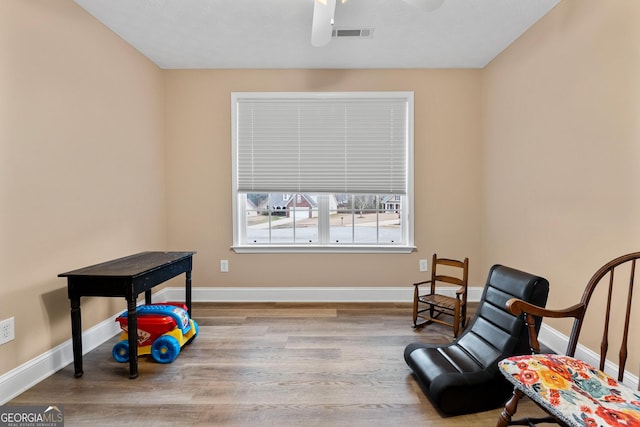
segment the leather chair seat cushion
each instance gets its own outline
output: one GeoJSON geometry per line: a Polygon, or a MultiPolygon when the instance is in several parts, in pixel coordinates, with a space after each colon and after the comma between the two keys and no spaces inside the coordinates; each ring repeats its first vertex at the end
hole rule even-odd
{"type": "Polygon", "coordinates": [[[425,393],[442,412],[450,415],[454,415],[478,412],[501,406],[508,399],[514,388],[503,378],[499,378],[497,374],[497,366],[488,368],[480,365],[458,346],[428,346],[423,344],[416,343],[408,345],[405,351],[405,360],[414,373],[425,393]]]}

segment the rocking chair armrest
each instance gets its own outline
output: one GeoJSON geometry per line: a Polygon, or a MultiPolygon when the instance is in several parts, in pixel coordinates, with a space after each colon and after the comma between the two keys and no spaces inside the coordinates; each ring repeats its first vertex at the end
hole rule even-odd
{"type": "Polygon", "coordinates": [[[537,306],[519,299],[517,298],[512,298],[507,301],[506,306],[507,308],[512,314],[517,315],[524,313],[539,317],[562,318],[568,317],[581,318],[584,314],[586,307],[584,304],[579,303],[564,309],[549,309],[537,306]]]}
{"type": "Polygon", "coordinates": [[[414,283],[412,284],[417,287],[421,285],[427,284],[432,282],[432,280],[425,280],[427,281],[423,281],[414,283]]]}
{"type": "Polygon", "coordinates": [[[466,292],[466,288],[463,286],[462,286],[457,290],[456,291],[456,295],[457,297],[462,295],[466,292]]]}

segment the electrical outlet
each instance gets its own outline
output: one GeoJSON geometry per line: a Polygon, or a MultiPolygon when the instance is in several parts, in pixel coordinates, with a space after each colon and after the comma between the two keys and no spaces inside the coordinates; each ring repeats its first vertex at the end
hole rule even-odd
{"type": "Polygon", "coordinates": [[[6,343],[15,339],[14,322],[14,317],[13,317],[0,321],[0,344],[6,343]]]}
{"type": "Polygon", "coordinates": [[[425,272],[428,271],[428,264],[427,259],[420,259],[419,262],[419,269],[421,272],[425,272]]]}
{"type": "Polygon", "coordinates": [[[220,271],[223,272],[228,272],[229,270],[229,261],[227,260],[220,260],[220,271]]]}

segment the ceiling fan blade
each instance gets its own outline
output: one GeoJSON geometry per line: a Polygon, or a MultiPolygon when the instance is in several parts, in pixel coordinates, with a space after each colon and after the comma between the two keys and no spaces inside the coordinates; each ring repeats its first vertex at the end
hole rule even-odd
{"type": "Polygon", "coordinates": [[[445,0],[403,0],[408,4],[420,9],[430,12],[436,10],[441,7],[445,0]]]}
{"type": "Polygon", "coordinates": [[[314,9],[312,25],[311,44],[316,47],[319,47],[327,45],[331,39],[335,12],[336,0],[314,0],[314,9]]]}

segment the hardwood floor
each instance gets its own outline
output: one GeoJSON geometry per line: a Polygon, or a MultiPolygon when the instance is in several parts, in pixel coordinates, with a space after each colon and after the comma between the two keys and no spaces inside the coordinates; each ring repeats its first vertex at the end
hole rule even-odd
{"type": "MultiPolygon", "coordinates": [[[[128,380],[128,365],[115,362],[110,353],[117,336],[84,356],[84,377],[75,380],[71,364],[6,404],[9,405],[63,405],[66,426],[168,425],[247,426],[494,426],[501,409],[457,417],[443,417],[436,411],[420,389],[403,360],[403,347],[412,342],[446,343],[452,339],[452,329],[433,324],[417,331],[411,327],[411,308],[409,304],[332,303],[312,304],[276,303],[193,303],[194,319],[200,324],[200,332],[193,344],[185,347],[174,363],[162,365],[145,356],[140,358],[139,367],[140,377],[134,380],[128,380]]],[[[522,410],[533,405],[523,401],[522,410]]]]}

